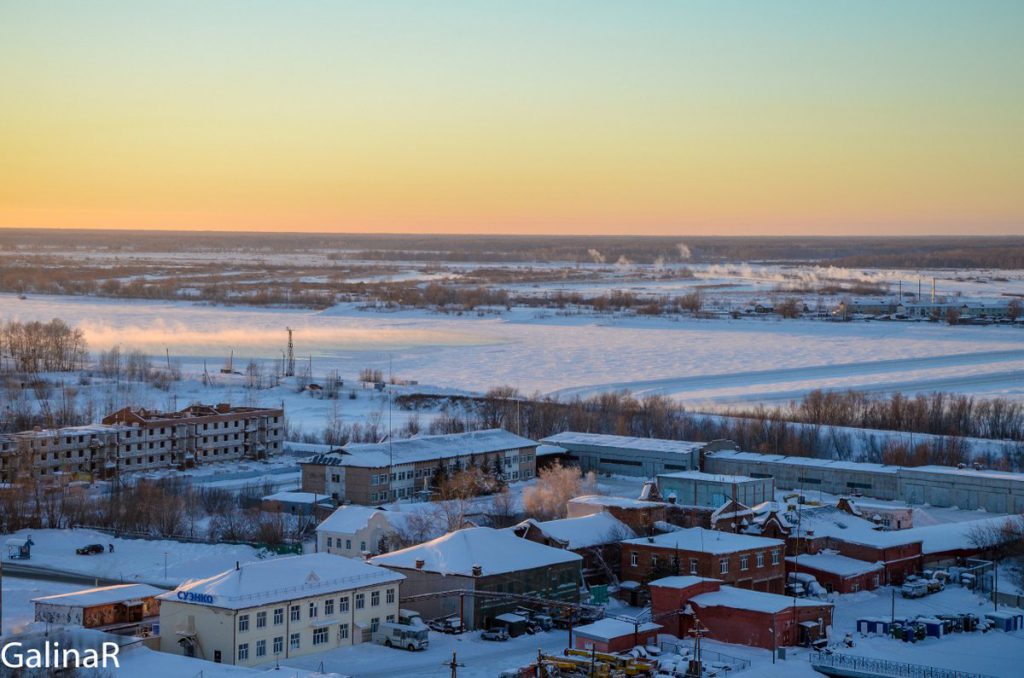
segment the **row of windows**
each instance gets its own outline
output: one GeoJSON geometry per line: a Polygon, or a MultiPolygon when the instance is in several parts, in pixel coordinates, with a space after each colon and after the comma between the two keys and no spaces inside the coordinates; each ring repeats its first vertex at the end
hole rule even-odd
{"type": "MultiPolygon", "coordinates": [[[[317,619],[320,615],[320,601],[308,601],[307,606],[308,619],[317,619]]],[[[250,630],[250,614],[238,614],[238,631],[242,633],[250,630]]],[[[289,619],[296,622],[301,621],[302,608],[299,604],[289,606],[289,619]]],[[[267,627],[267,611],[260,611],[255,614],[255,624],[257,629],[267,627]]],[[[324,616],[332,616],[335,612],[335,599],[331,598],[323,601],[324,616]]],[[[349,596],[337,598],[337,606],[339,614],[349,612],[349,596]]],[[[273,624],[276,626],[284,623],[284,607],[273,609],[273,624]]],[[[370,607],[380,606],[381,592],[377,590],[370,593],[370,607]]],[[[355,609],[365,609],[365,593],[356,593],[355,598],[355,609]]],[[[390,588],[385,590],[385,599],[387,604],[395,604],[396,589],[390,588]]]]}
{"type": "MultiPolygon", "coordinates": [[[[689,571],[691,575],[699,575],[699,560],[695,558],[689,558],[689,571]]],[[[719,561],[719,574],[728,574],[729,570],[729,558],[721,558],[719,561]]],[[[739,558],[739,567],[740,571],[745,571],[750,569],[749,564],[749,555],[741,555],[739,558]]],[[[765,552],[757,552],[755,556],[756,567],[761,568],[765,566],[765,552]]],[[[780,551],[774,548],[770,553],[772,566],[780,564],[780,551]]],[[[634,550],[631,554],[631,567],[637,567],[639,563],[639,553],[634,550]]],[[[652,568],[656,568],[658,564],[658,556],[656,553],[651,555],[651,564],[652,568]]],[[[670,560],[674,565],[676,556],[672,556],[670,560]]]]}
{"type": "MultiPolygon", "coordinates": [[[[329,643],[331,625],[314,628],[312,634],[312,646],[318,646],[329,643]]],[[[250,642],[239,643],[237,650],[237,657],[240,662],[248,661],[250,654],[250,642]]],[[[299,650],[302,646],[302,632],[296,632],[289,635],[289,650],[299,650]]],[[[267,642],[264,638],[254,642],[255,658],[265,657],[267,653],[267,642]]],[[[277,636],[272,639],[272,653],[276,656],[283,653],[284,636],[277,636]]],[[[348,623],[340,623],[338,627],[338,641],[344,641],[350,637],[350,628],[348,623]]],[[[372,618],[370,631],[374,633],[379,630],[380,618],[372,618]]],[[[388,615],[385,619],[389,622],[394,622],[394,615],[388,615]]]]}
{"type": "MultiPolygon", "coordinates": [[[[344,539],[344,550],[352,550],[352,539],[344,539]]],[[[335,548],[335,541],[333,537],[329,536],[327,538],[327,548],[335,548]]],[[[366,541],[359,541],[359,548],[360,552],[366,552],[366,541]]],[[[339,537],[336,541],[337,548],[341,548],[343,540],[339,537]]]]}

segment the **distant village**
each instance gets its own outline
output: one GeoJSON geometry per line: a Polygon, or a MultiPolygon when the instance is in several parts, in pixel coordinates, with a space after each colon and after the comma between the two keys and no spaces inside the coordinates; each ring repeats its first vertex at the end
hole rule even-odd
{"type": "MultiPolygon", "coordinates": [[[[1024,475],[965,465],[906,467],[745,452],[728,439],[705,443],[565,431],[537,441],[500,429],[320,447],[300,457],[301,486],[261,497],[261,511],[306,519],[309,538],[290,555],[274,555],[215,571],[197,571],[181,582],[120,582],[34,599],[36,622],[64,629],[71,644],[95,632],[170,655],[247,668],[290,661],[369,643],[385,646],[380,652],[425,652],[436,637],[472,635],[499,642],[526,634],[562,633],[563,651],[533,653],[502,676],[718,675],[712,665],[743,668],[743,658],[701,655],[700,638],[784,654],[785,647],[824,652],[831,644],[856,642],[833,628],[845,595],[891,587],[894,596],[913,600],[956,586],[996,603],[993,608],[967,610],[959,617],[864,616],[855,626],[863,634],[927,636],[1024,627],[1021,599],[999,598],[996,565],[1024,541],[1024,475]],[[597,492],[585,483],[558,499],[551,516],[523,516],[522,496],[513,496],[500,520],[470,501],[477,495],[556,482],[568,469],[570,478],[623,478],[635,483],[632,494],[597,492]],[[977,512],[971,519],[917,524],[915,507],[977,512]],[[447,524],[427,526],[412,507],[447,506],[447,524]],[[463,494],[442,491],[469,471],[483,488],[463,494]],[[673,659],[668,672],[659,657],[673,659]]],[[[89,426],[0,435],[0,494],[31,483],[43,488],[131,482],[133,475],[156,470],[180,471],[244,459],[265,463],[294,452],[283,438],[285,412],[280,409],[195,404],[176,412],[122,409],[89,426]]],[[[49,567],[30,534],[18,534],[4,543],[3,567],[23,572],[49,567]]],[[[113,556],[114,542],[78,547],[82,559],[113,556]]],[[[48,636],[33,628],[24,637],[29,645],[48,636]]]]}

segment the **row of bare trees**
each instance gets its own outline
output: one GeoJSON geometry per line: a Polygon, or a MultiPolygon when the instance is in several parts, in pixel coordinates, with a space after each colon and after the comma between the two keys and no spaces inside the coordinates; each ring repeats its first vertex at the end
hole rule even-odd
{"type": "Polygon", "coordinates": [[[88,357],[86,340],[81,329],[71,327],[61,319],[54,319],[48,322],[32,321],[27,322],[9,321],[0,325],[0,373],[35,374],[41,372],[64,372],[78,370],[83,366],[88,357]]]}
{"type": "Polygon", "coordinates": [[[566,401],[541,396],[525,397],[512,387],[499,387],[478,398],[465,397],[399,396],[395,404],[408,409],[442,407],[428,429],[434,434],[501,427],[536,440],[565,430],[633,436],[700,441],[730,439],[749,451],[796,456],[833,457],[910,465],[938,464],[953,465],[979,460],[989,465],[1014,470],[1024,462],[1024,407],[1005,400],[984,400],[938,393],[932,396],[872,398],[856,393],[811,393],[802,401],[786,407],[752,409],[716,416],[690,412],[670,399],[657,395],[638,398],[624,392],[608,393],[566,401]],[[1001,453],[975,451],[964,435],[1022,441],[999,446],[1001,453]],[[907,435],[885,435],[859,429],[933,434],[915,440],[907,435]]]}
{"type": "Polygon", "coordinates": [[[106,529],[129,535],[209,541],[233,541],[256,542],[274,546],[299,540],[313,519],[262,511],[251,499],[269,493],[269,488],[257,487],[235,494],[224,489],[190,485],[175,479],[136,482],[115,486],[102,495],[91,494],[79,488],[53,487],[34,479],[28,482],[16,483],[0,491],[0,533],[8,533],[23,529],[64,528],[79,525],[106,529]]]}

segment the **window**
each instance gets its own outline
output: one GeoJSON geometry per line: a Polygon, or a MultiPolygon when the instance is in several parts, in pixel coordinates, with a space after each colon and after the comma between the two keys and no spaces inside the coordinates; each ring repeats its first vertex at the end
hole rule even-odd
{"type": "Polygon", "coordinates": [[[349,635],[349,627],[347,623],[339,625],[339,639],[343,640],[348,639],[349,635]]]}
{"type": "Polygon", "coordinates": [[[329,536],[327,538],[327,547],[332,549],[333,545],[333,538],[329,536]]]}
{"type": "Polygon", "coordinates": [[[291,649],[300,649],[301,645],[301,637],[300,633],[291,633],[289,644],[291,649]]]}
{"type": "Polygon", "coordinates": [[[328,642],[328,633],[329,627],[320,627],[313,630],[313,646],[325,644],[328,642]]]}
{"type": "Polygon", "coordinates": [[[779,550],[776,549],[771,551],[771,565],[779,565],[779,550]]]}
{"type": "Polygon", "coordinates": [[[238,616],[238,632],[247,632],[249,629],[249,621],[250,617],[249,614],[244,614],[238,616]]]}
{"type": "Polygon", "coordinates": [[[299,621],[301,613],[299,605],[292,605],[290,608],[290,621],[299,621]]]}
{"type": "Polygon", "coordinates": [[[359,547],[361,552],[365,552],[367,550],[366,547],[366,542],[364,541],[360,541],[360,547],[359,547]]]}
{"type": "Polygon", "coordinates": [[[651,557],[651,565],[652,569],[657,567],[658,563],[658,559],[656,554],[652,554],[651,557]]]}
{"type": "Polygon", "coordinates": [[[256,646],[255,648],[257,657],[264,657],[266,654],[266,640],[260,640],[256,642],[256,646]]]}
{"type": "Polygon", "coordinates": [[[728,559],[722,558],[724,559],[720,559],[720,574],[727,574],[729,570],[729,563],[728,559]]]}
{"type": "Polygon", "coordinates": [[[284,620],[284,608],[276,608],[274,610],[273,621],[274,625],[279,625],[283,624],[284,620]]]}
{"type": "Polygon", "coordinates": [[[689,559],[690,567],[690,575],[698,575],[698,560],[694,558],[689,559]]]}
{"type": "Polygon", "coordinates": [[[391,614],[386,616],[385,621],[389,623],[394,623],[395,621],[395,615],[391,614]]]}
{"type": "Polygon", "coordinates": [[[267,625],[267,611],[256,612],[256,628],[265,628],[267,625]]]}
{"type": "Polygon", "coordinates": [[[370,601],[371,607],[375,607],[380,605],[380,591],[372,591],[371,594],[370,601]]]}
{"type": "Polygon", "coordinates": [[[858,592],[860,588],[860,587],[859,583],[853,583],[851,587],[851,592],[858,592]]]}
{"type": "Polygon", "coordinates": [[[357,593],[355,596],[355,609],[359,610],[365,608],[365,594],[361,593],[357,593]]]}
{"type": "Polygon", "coordinates": [[[334,614],[334,599],[328,599],[324,601],[324,608],[325,616],[330,616],[334,614]]]}
{"type": "Polygon", "coordinates": [[[238,661],[247,661],[249,656],[249,643],[243,643],[238,646],[238,661]]]}
{"type": "Polygon", "coordinates": [[[349,597],[343,597],[339,599],[339,612],[345,613],[349,610],[349,597]]]}
{"type": "Polygon", "coordinates": [[[386,592],[386,603],[391,604],[395,603],[395,589],[389,588],[386,592]]]}
{"type": "Polygon", "coordinates": [[[760,568],[764,567],[765,561],[763,552],[756,553],[756,567],[760,568]]]}
{"type": "Polygon", "coordinates": [[[318,617],[318,606],[316,602],[310,601],[308,605],[309,618],[312,619],[318,617]]]}
{"type": "Polygon", "coordinates": [[[749,555],[744,555],[740,557],[740,571],[749,570],[749,555]]]}
{"type": "Polygon", "coordinates": [[[351,550],[351,541],[350,539],[346,539],[345,542],[345,549],[347,550],[351,550]]]}
{"type": "Polygon", "coordinates": [[[635,568],[638,564],[638,556],[637,552],[633,551],[632,553],[631,551],[631,566],[635,568]]]}
{"type": "Polygon", "coordinates": [[[273,652],[275,655],[279,655],[283,653],[283,636],[278,636],[273,639],[273,652]]]}
{"type": "Polygon", "coordinates": [[[376,617],[371,619],[371,632],[376,633],[379,629],[380,619],[376,617]]]}
{"type": "Polygon", "coordinates": [[[879,575],[875,574],[872,578],[872,584],[873,588],[877,588],[879,586],[880,582],[879,575]]]}

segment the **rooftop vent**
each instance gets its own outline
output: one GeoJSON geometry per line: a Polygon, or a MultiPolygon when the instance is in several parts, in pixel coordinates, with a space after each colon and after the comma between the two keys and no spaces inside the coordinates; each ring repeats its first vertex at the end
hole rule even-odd
{"type": "Polygon", "coordinates": [[[474,577],[478,577],[482,575],[482,566],[475,563],[472,567],[472,574],[474,577]]]}
{"type": "Polygon", "coordinates": [[[425,560],[423,559],[418,559],[415,561],[415,565],[416,569],[421,570],[425,565],[425,560]]]}

